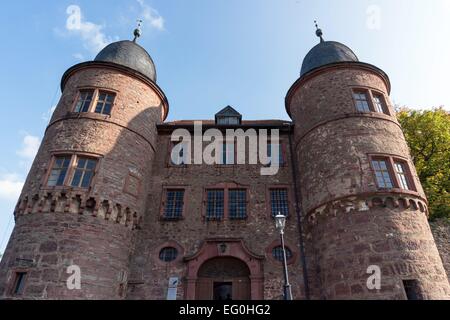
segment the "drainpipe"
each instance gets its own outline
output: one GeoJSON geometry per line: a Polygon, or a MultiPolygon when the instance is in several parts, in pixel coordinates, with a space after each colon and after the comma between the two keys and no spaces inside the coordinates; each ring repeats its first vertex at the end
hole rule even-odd
{"type": "Polygon", "coordinates": [[[303,233],[302,222],[302,209],[299,198],[302,198],[300,188],[298,188],[297,179],[298,178],[296,154],[293,149],[292,138],[291,136],[293,132],[291,125],[291,131],[289,134],[289,141],[291,160],[292,171],[294,188],[295,202],[295,208],[297,217],[297,221],[299,236],[299,240],[301,256],[301,260],[303,272],[304,283],[305,289],[305,296],[306,300],[310,300],[310,291],[308,277],[306,258],[305,254],[303,233]]]}

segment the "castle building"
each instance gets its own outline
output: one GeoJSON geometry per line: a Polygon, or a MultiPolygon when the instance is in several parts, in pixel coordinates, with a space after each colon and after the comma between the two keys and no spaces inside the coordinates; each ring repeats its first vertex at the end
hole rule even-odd
{"type": "Polygon", "coordinates": [[[191,162],[208,145],[204,141],[185,145],[175,154],[173,135],[179,131],[195,134],[199,122],[188,120],[167,122],[169,103],[162,89],[157,85],[155,66],[149,54],[135,40],[114,42],[103,49],[94,60],[75,65],[64,73],[61,83],[62,96],[50,121],[14,212],[16,224],[0,266],[0,298],[5,299],[220,299],[281,299],[283,295],[283,249],[273,218],[279,214],[287,216],[284,233],[288,273],[294,299],[450,299],[450,285],[427,220],[427,202],[389,96],[391,87],[387,74],[375,66],[360,61],[350,48],[338,42],[324,41],[319,29],[320,42],[305,56],[299,78],[288,91],[285,101],[286,112],[292,120],[247,120],[230,105],[216,114],[214,120],[202,120],[200,136],[208,131],[223,133],[228,129],[252,130],[261,138],[264,132],[279,132],[279,140],[267,135],[269,163],[279,167],[275,175],[260,174],[269,164],[239,162],[234,141],[222,140],[217,163],[191,162]]]}

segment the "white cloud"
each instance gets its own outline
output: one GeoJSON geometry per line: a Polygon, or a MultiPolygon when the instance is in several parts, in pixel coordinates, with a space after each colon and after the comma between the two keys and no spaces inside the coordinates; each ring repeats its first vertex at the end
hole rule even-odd
{"type": "Polygon", "coordinates": [[[158,30],[164,30],[164,19],[155,9],[150,6],[146,4],[144,0],[137,0],[142,10],[141,12],[143,20],[148,23],[154,28],[158,30]]]}
{"type": "Polygon", "coordinates": [[[73,57],[77,60],[82,61],[86,59],[84,57],[83,54],[80,53],[77,53],[73,54],[73,57]]]}
{"type": "Polygon", "coordinates": [[[56,105],[52,107],[44,113],[42,114],[41,119],[46,122],[48,122],[53,114],[54,110],[55,112],[56,106],[56,105]]]}
{"type": "Polygon", "coordinates": [[[26,135],[23,139],[21,150],[20,148],[17,152],[19,156],[28,160],[32,160],[35,156],[36,155],[40,145],[40,138],[35,136],[30,135],[26,135]]]}
{"type": "Polygon", "coordinates": [[[17,174],[7,174],[0,177],[0,198],[3,199],[14,201],[18,199],[22,190],[24,183],[19,177],[17,174]]]}
{"type": "Polygon", "coordinates": [[[102,30],[104,26],[100,25],[94,23],[89,21],[85,21],[80,7],[76,5],[70,5],[66,10],[68,17],[66,23],[66,30],[71,34],[79,36],[83,42],[84,47],[88,50],[95,54],[102,50],[105,46],[112,42],[112,39],[108,37],[104,34],[102,30]]]}

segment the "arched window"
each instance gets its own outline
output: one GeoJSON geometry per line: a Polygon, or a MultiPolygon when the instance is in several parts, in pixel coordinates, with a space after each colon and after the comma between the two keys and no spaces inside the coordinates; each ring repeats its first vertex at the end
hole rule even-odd
{"type": "Polygon", "coordinates": [[[170,262],[174,261],[177,257],[178,255],[178,251],[176,248],[172,247],[166,247],[162,249],[159,254],[159,259],[162,261],[166,262],[170,262]]]}

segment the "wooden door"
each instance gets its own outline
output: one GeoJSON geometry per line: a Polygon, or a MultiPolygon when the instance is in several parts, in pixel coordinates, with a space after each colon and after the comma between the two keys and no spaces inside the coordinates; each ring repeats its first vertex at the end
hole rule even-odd
{"type": "Polygon", "coordinates": [[[206,278],[199,278],[197,279],[196,290],[196,300],[212,300],[213,298],[213,283],[212,279],[206,278]]]}
{"type": "Polygon", "coordinates": [[[237,278],[233,279],[233,300],[250,300],[251,298],[251,292],[250,279],[247,277],[243,277],[241,278],[237,278]]]}

